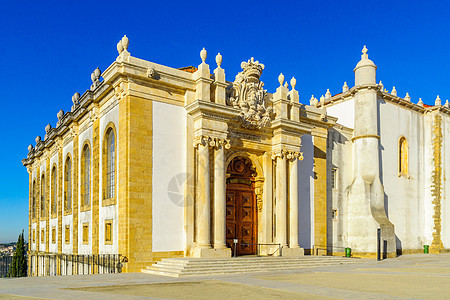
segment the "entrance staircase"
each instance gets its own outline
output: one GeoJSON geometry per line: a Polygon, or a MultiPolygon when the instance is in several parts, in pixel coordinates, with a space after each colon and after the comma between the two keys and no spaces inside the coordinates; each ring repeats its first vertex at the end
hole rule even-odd
{"type": "Polygon", "coordinates": [[[228,274],[277,271],[301,269],[316,267],[357,263],[361,263],[361,259],[355,258],[340,257],[334,256],[314,256],[292,257],[250,257],[246,257],[213,259],[191,258],[166,258],[140,271],[145,273],[175,277],[190,276],[223,275],[228,274]]]}

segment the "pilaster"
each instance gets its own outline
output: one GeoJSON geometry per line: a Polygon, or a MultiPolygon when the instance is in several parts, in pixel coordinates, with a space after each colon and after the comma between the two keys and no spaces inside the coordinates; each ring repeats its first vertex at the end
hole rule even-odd
{"type": "Polygon", "coordinates": [[[279,152],[275,154],[276,162],[276,237],[276,241],[283,247],[287,246],[287,193],[286,162],[286,158],[283,152],[279,152]]]}
{"type": "Polygon", "coordinates": [[[99,254],[99,214],[100,198],[102,194],[100,190],[100,162],[101,156],[100,133],[100,121],[97,114],[98,112],[98,106],[94,111],[92,130],[93,130],[92,143],[92,210],[91,214],[92,222],[92,254],[99,254]]]}
{"type": "Polygon", "coordinates": [[[119,253],[128,257],[125,272],[136,272],[148,265],[154,260],[152,249],[152,191],[153,141],[153,102],[147,99],[128,95],[119,100],[119,132],[118,136],[119,170],[119,196],[118,200],[119,210],[119,253]]]}
{"type": "Polygon", "coordinates": [[[78,221],[78,210],[79,204],[78,206],[79,201],[78,194],[79,188],[78,184],[79,180],[79,165],[78,160],[79,162],[78,143],[78,125],[74,122],[72,127],[73,145],[73,186],[72,205],[73,223],[72,228],[73,226],[73,232],[72,230],[73,235],[72,239],[73,243],[73,249],[72,254],[78,254],[78,230],[79,226],[78,221]]]}
{"type": "MultiPolygon", "coordinates": [[[[63,170],[63,153],[62,142],[61,138],[56,142],[58,145],[58,171],[57,169],[58,175],[58,184],[59,182],[58,189],[57,206],[58,224],[57,237],[58,249],[58,253],[62,253],[62,218],[64,209],[63,206],[63,170]]],[[[60,274],[60,270],[58,270],[58,274],[60,274]]]]}
{"type": "Polygon", "coordinates": [[[441,236],[441,210],[442,188],[443,184],[442,175],[442,135],[441,118],[439,114],[434,115],[433,132],[433,139],[432,143],[433,151],[433,163],[434,169],[432,173],[432,194],[434,211],[433,218],[434,230],[432,235],[433,237],[432,243],[430,249],[430,253],[439,253],[443,248],[443,244],[441,236]]]}
{"type": "Polygon", "coordinates": [[[316,128],[312,131],[314,148],[314,174],[316,175],[314,179],[314,247],[327,247],[327,201],[326,170],[327,172],[326,165],[327,129],[323,128],[316,128]]]}

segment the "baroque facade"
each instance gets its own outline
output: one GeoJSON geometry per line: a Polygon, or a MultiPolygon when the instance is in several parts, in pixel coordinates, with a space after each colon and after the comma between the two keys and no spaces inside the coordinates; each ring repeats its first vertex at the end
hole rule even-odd
{"type": "Polygon", "coordinates": [[[323,253],[342,254],[344,247],[351,247],[354,253],[366,256],[376,256],[378,228],[388,256],[393,256],[400,252],[418,252],[424,244],[430,244],[433,252],[444,251],[450,244],[450,206],[446,202],[446,192],[450,189],[444,177],[449,167],[444,162],[449,155],[450,113],[448,102],[430,107],[398,97],[395,91],[388,93],[382,84],[375,81],[376,67],[368,58],[366,47],[355,69],[355,87],[349,88],[345,83],[342,93],[334,96],[329,92],[319,100],[312,96],[310,105],[300,104],[295,77],[288,84],[282,74],[278,77],[279,85],[274,94],[267,92],[261,79],[265,66],[252,58],[240,65],[242,69],[232,82],[226,80],[220,53],[216,56],[216,67],[211,73],[205,48],[200,53],[201,63],[196,67],[176,69],[133,57],[128,51],[129,40],[126,36],[117,44],[118,58],[102,73],[98,68],[91,74],[92,86],[82,95],[74,93],[72,111],[58,113],[56,126],[47,125],[44,139],[38,136],[23,162],[29,172],[29,225],[30,257],[51,253],[80,254],[120,254],[128,258],[123,271],[135,272],[164,257],[230,257],[235,248],[237,255],[261,254],[291,256],[323,253]]]}

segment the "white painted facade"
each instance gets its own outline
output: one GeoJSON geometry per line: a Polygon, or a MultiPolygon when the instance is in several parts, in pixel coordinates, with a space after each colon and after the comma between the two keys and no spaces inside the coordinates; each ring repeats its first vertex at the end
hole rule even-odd
{"type": "MultiPolygon", "coordinates": [[[[424,108],[422,104],[409,104],[410,100],[397,97],[396,93],[388,94],[381,85],[376,85],[374,72],[368,75],[355,74],[356,82],[362,84],[331,98],[325,105],[328,114],[337,117],[339,125],[329,132],[328,159],[328,172],[330,176],[333,169],[337,170],[337,188],[333,189],[330,182],[328,186],[328,196],[331,201],[330,209],[340,211],[336,220],[330,221],[328,247],[351,247],[360,252],[374,252],[367,249],[374,249],[374,240],[351,245],[347,220],[351,215],[362,213],[356,209],[350,210],[348,205],[352,200],[347,195],[350,187],[355,179],[355,164],[362,164],[358,160],[379,160],[379,169],[380,179],[384,192],[383,206],[388,220],[394,225],[395,239],[395,248],[398,253],[420,251],[424,245],[432,245],[435,228],[435,205],[432,194],[433,187],[433,173],[435,169],[433,154],[434,118],[437,113],[441,117],[442,143],[441,151],[442,183],[440,206],[441,206],[441,230],[440,235],[444,248],[448,248],[450,239],[449,206],[447,202],[449,183],[444,179],[450,170],[446,160],[450,155],[448,136],[449,116],[448,105],[442,106],[441,111],[436,107],[424,108]],[[379,138],[379,151],[378,155],[366,151],[361,157],[354,157],[355,147],[351,140],[367,136],[366,129],[356,128],[356,120],[362,118],[367,125],[374,121],[379,138]],[[364,84],[367,84],[368,77],[371,81],[371,89],[377,90],[376,112],[377,118],[373,121],[368,114],[362,113],[355,115],[355,110],[364,97],[364,84]],[[408,147],[408,174],[400,174],[399,168],[400,162],[399,142],[401,137],[406,138],[408,147]],[[342,137],[346,137],[346,141],[342,144],[342,137]],[[358,95],[360,100],[354,102],[358,95]]],[[[371,61],[362,59],[358,66],[362,64],[366,67],[376,69],[371,61]]],[[[376,226],[368,235],[376,236],[376,226]]],[[[370,212],[365,212],[370,216],[370,212]]]]}
{"type": "Polygon", "coordinates": [[[183,251],[185,247],[184,220],[184,193],[187,176],[186,167],[186,112],[183,107],[157,102],[153,102],[153,163],[152,214],[152,226],[153,230],[152,239],[152,249],[154,252],[165,251],[183,251]]]}

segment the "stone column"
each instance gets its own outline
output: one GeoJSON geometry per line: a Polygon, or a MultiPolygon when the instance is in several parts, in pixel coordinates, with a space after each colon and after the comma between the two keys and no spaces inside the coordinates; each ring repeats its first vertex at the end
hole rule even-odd
{"type": "Polygon", "coordinates": [[[197,175],[197,244],[197,248],[204,248],[208,249],[211,248],[210,235],[210,182],[209,149],[208,139],[203,139],[198,145],[197,175]]]}
{"type": "Polygon", "coordinates": [[[277,157],[277,164],[276,169],[277,173],[276,180],[276,184],[277,188],[276,193],[277,200],[276,207],[276,229],[277,243],[280,243],[282,247],[287,245],[287,198],[286,175],[286,157],[280,153],[277,157]]]}
{"type": "Polygon", "coordinates": [[[215,151],[214,174],[214,249],[221,249],[226,248],[226,185],[225,166],[224,147],[223,143],[219,143],[215,151]]]}
{"type": "Polygon", "coordinates": [[[298,193],[298,154],[292,154],[293,157],[291,158],[290,167],[289,193],[290,220],[290,224],[289,229],[290,227],[289,240],[289,248],[299,248],[298,239],[298,200],[299,202],[298,193]]]}

